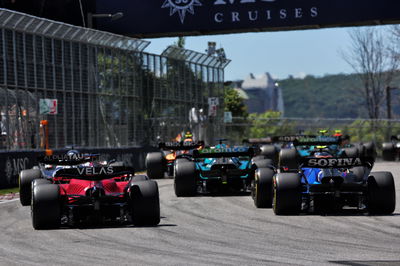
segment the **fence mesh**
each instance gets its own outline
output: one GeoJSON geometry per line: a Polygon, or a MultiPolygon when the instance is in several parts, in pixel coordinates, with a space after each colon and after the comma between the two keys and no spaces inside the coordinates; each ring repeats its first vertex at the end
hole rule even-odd
{"type": "Polygon", "coordinates": [[[40,121],[47,121],[50,148],[59,148],[69,146],[102,147],[118,147],[153,144],[160,139],[171,139],[184,130],[192,130],[197,138],[211,140],[214,136],[223,134],[224,126],[217,122],[223,115],[223,108],[219,108],[215,117],[208,117],[208,98],[217,97],[222,101],[223,95],[224,68],[231,61],[175,47],[168,47],[161,56],[142,52],[149,42],[85,28],[77,27],[32,16],[0,8],[0,108],[1,134],[0,149],[32,149],[44,146],[44,131],[40,121]]]}

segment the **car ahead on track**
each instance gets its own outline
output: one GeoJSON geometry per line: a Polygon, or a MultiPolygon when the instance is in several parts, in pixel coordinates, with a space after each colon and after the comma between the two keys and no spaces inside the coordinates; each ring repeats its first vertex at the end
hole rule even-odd
{"type": "MultiPolygon", "coordinates": [[[[316,148],[312,151],[307,149],[307,155],[301,156],[298,150],[282,150],[280,154],[279,171],[273,178],[273,209],[276,215],[287,214],[297,214],[301,212],[312,212],[317,213],[336,212],[348,207],[367,211],[371,214],[390,214],[394,211],[396,202],[395,195],[395,187],[393,177],[390,172],[371,172],[375,158],[366,156],[360,153],[353,157],[348,156],[345,149],[335,153],[326,148],[316,148]]],[[[329,144],[325,142],[318,145],[329,144]]],[[[303,146],[307,143],[303,142],[303,146]]]]}
{"type": "Polygon", "coordinates": [[[93,164],[94,160],[98,164],[106,166],[122,166],[125,164],[123,162],[111,161],[103,161],[101,162],[97,161],[99,154],[87,154],[80,153],[76,150],[69,150],[66,154],[58,155],[41,156],[37,158],[38,164],[31,169],[22,170],[19,175],[19,187],[20,201],[23,206],[27,206],[31,204],[32,186],[32,181],[36,179],[45,180],[52,180],[54,173],[58,170],[63,168],[67,168],[93,164]]]}
{"type": "Polygon", "coordinates": [[[174,170],[174,164],[177,159],[181,159],[185,158],[191,161],[192,157],[193,150],[198,149],[205,146],[203,141],[194,142],[192,141],[180,141],[178,142],[165,142],[159,143],[159,148],[164,152],[152,152],[147,154],[145,162],[146,167],[149,178],[153,179],[157,179],[164,178],[164,174],[166,173],[170,176],[173,176],[174,170]]]}
{"type": "Polygon", "coordinates": [[[268,167],[273,164],[276,167],[278,163],[279,153],[282,148],[286,148],[291,147],[293,142],[300,138],[309,137],[317,137],[313,135],[287,135],[285,136],[277,136],[262,138],[252,138],[243,140],[243,143],[250,145],[255,151],[255,155],[252,160],[255,162],[262,160],[269,163],[260,164],[259,167],[268,167]]]}
{"type": "MultiPolygon", "coordinates": [[[[61,226],[73,226],[77,224],[93,222],[97,223],[110,222],[132,223],[139,226],[156,226],[160,220],[160,211],[158,186],[156,182],[143,175],[134,175],[133,168],[122,166],[106,166],[94,163],[91,167],[79,166],[68,168],[62,168],[55,171],[52,179],[37,178],[32,181],[31,213],[33,227],[36,229],[57,228],[61,226]]],[[[64,158],[55,159],[59,165],[63,165],[64,158]]],[[[75,163],[83,163],[87,160],[75,160],[75,163]]],[[[70,157],[66,160],[71,163],[70,157]]]]}
{"type": "Polygon", "coordinates": [[[392,136],[390,142],[386,142],[382,144],[382,156],[383,160],[388,161],[394,161],[398,159],[400,154],[400,145],[399,136],[392,136]]]}
{"type": "Polygon", "coordinates": [[[204,193],[234,190],[235,191],[249,191],[254,175],[255,167],[251,160],[253,155],[253,149],[248,147],[233,147],[231,148],[224,144],[220,144],[213,147],[193,151],[193,156],[191,160],[185,159],[180,159],[175,162],[174,183],[175,194],[179,197],[184,196],[194,196],[197,192],[204,193]]]}

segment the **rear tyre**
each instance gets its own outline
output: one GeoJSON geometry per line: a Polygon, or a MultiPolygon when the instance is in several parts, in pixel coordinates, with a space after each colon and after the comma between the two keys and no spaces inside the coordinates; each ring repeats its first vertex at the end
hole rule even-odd
{"type": "Polygon", "coordinates": [[[132,178],[131,183],[135,182],[144,181],[146,181],[150,179],[145,175],[136,175],[132,178]]]}
{"type": "Polygon", "coordinates": [[[179,163],[175,165],[174,187],[175,193],[177,197],[190,196],[194,196],[196,193],[197,188],[196,179],[196,174],[195,163],[193,162],[179,162],[179,163]]]}
{"type": "Polygon", "coordinates": [[[274,164],[272,160],[270,159],[266,159],[262,160],[259,160],[254,163],[257,167],[258,168],[273,168],[274,166],[274,164]]]}
{"type": "Polygon", "coordinates": [[[26,170],[22,170],[20,173],[19,180],[19,185],[20,201],[23,207],[24,206],[28,206],[31,204],[32,188],[32,182],[33,180],[42,178],[41,171],[38,169],[30,169],[26,170]]]}
{"type": "Polygon", "coordinates": [[[278,160],[278,158],[279,154],[277,149],[276,146],[272,145],[264,145],[259,149],[261,150],[260,155],[263,155],[265,158],[270,159],[272,160],[275,165],[277,164],[278,160]]]}
{"type": "Polygon", "coordinates": [[[61,212],[59,196],[59,186],[55,184],[38,184],[33,188],[32,199],[32,204],[31,208],[32,220],[33,227],[38,230],[41,229],[47,229],[56,228],[60,226],[61,216],[61,212]]]}
{"type": "Polygon", "coordinates": [[[150,179],[159,179],[164,178],[165,162],[165,160],[162,152],[151,152],[153,153],[148,153],[146,157],[145,164],[147,170],[147,174],[150,179]]]}
{"type": "Polygon", "coordinates": [[[151,180],[147,180],[145,181],[139,181],[132,184],[130,190],[130,197],[132,205],[132,223],[136,226],[154,226],[160,223],[160,213],[159,194],[158,185],[155,181],[151,180]]]}
{"type": "Polygon", "coordinates": [[[282,169],[286,169],[289,171],[297,171],[299,166],[298,167],[297,157],[298,159],[297,150],[295,149],[283,149],[280,151],[279,158],[279,168],[282,169]]]}
{"type": "Polygon", "coordinates": [[[370,214],[390,214],[394,212],[396,204],[396,197],[394,180],[392,174],[389,172],[372,172],[368,179],[368,207],[370,214]]]}
{"type": "Polygon", "coordinates": [[[396,157],[396,150],[393,143],[389,142],[391,143],[383,143],[382,146],[382,156],[383,160],[388,161],[395,161],[396,157]]]}
{"type": "MultiPolygon", "coordinates": [[[[355,147],[352,147],[348,148],[344,148],[343,151],[343,157],[358,157],[360,154],[359,148],[355,147]]],[[[362,147],[361,145],[358,147],[362,147]]]]}
{"type": "Polygon", "coordinates": [[[272,169],[268,168],[260,168],[256,170],[253,191],[252,189],[253,194],[252,194],[255,206],[258,208],[271,208],[272,204],[273,194],[273,177],[275,173],[272,169]]]}
{"type": "Polygon", "coordinates": [[[279,173],[275,176],[274,183],[273,211],[277,215],[285,215],[298,214],[301,210],[302,201],[301,186],[301,178],[299,174],[295,173],[279,173]]]}
{"type": "Polygon", "coordinates": [[[364,148],[364,150],[365,154],[363,154],[367,157],[373,158],[375,159],[377,155],[376,148],[376,146],[374,142],[368,142],[363,144],[364,148]]]}
{"type": "Polygon", "coordinates": [[[360,182],[364,180],[364,177],[366,173],[366,168],[362,166],[352,167],[351,172],[353,173],[354,177],[353,182],[360,182]]]}

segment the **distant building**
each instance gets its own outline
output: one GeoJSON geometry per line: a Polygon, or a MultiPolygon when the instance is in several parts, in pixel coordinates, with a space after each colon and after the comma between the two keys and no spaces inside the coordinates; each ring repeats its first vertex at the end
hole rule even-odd
{"type": "Polygon", "coordinates": [[[256,77],[252,74],[251,74],[243,80],[233,82],[233,86],[245,100],[249,113],[263,113],[268,110],[281,112],[283,115],[284,111],[284,104],[282,92],[277,81],[272,78],[269,73],[265,73],[260,76],[256,77]]]}

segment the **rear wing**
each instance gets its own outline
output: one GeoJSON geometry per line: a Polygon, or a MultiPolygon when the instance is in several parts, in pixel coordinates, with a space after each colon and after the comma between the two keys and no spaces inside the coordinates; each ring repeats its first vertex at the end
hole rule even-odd
{"type": "Polygon", "coordinates": [[[346,169],[354,167],[361,166],[372,167],[374,160],[372,157],[334,157],[326,158],[304,157],[299,159],[301,168],[346,168],[346,169]]]}
{"type": "Polygon", "coordinates": [[[253,148],[243,147],[234,147],[232,148],[206,148],[201,150],[197,150],[193,151],[193,157],[196,158],[216,158],[231,157],[250,156],[250,157],[254,155],[254,151],[253,148]]]}
{"type": "Polygon", "coordinates": [[[323,136],[319,136],[317,137],[304,137],[296,139],[293,143],[296,146],[307,146],[312,145],[316,146],[321,145],[319,146],[328,145],[339,145],[341,142],[341,138],[339,137],[331,137],[323,136]]]}
{"type": "Polygon", "coordinates": [[[77,154],[71,155],[64,154],[60,155],[56,155],[42,156],[38,157],[37,161],[40,163],[52,165],[62,165],[69,166],[78,165],[93,161],[93,160],[98,158],[100,154],[77,154]]]}
{"type": "Polygon", "coordinates": [[[204,146],[204,141],[192,142],[188,142],[182,141],[180,142],[165,142],[159,143],[159,147],[160,149],[169,150],[176,150],[174,151],[181,150],[190,150],[197,149],[204,146]]]}
{"type": "Polygon", "coordinates": [[[314,138],[317,136],[313,135],[288,135],[286,136],[277,136],[262,138],[255,138],[245,139],[244,138],[243,143],[256,144],[263,144],[282,143],[289,143],[294,142],[299,139],[304,138],[314,138]]]}
{"type": "Polygon", "coordinates": [[[88,167],[74,168],[60,169],[55,172],[55,177],[62,177],[74,179],[89,180],[93,180],[93,181],[113,178],[118,177],[125,175],[134,175],[134,168],[130,167],[120,166],[111,167],[113,166],[105,166],[101,167],[88,167]]]}

